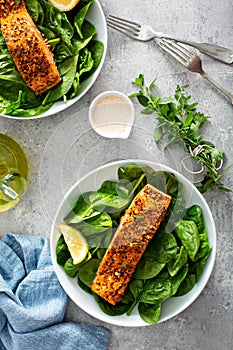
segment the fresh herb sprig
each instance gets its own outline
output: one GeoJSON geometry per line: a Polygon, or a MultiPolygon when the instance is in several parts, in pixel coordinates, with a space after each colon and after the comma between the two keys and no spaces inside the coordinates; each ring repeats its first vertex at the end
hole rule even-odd
{"type": "Polygon", "coordinates": [[[217,188],[227,192],[231,190],[223,186],[222,175],[229,169],[231,165],[223,170],[224,153],[215,147],[213,143],[209,141],[203,140],[202,135],[200,133],[200,128],[210,117],[196,111],[198,103],[189,103],[191,96],[185,94],[185,90],[189,85],[181,86],[177,85],[174,96],[164,98],[153,95],[152,91],[155,85],[156,79],[151,82],[149,86],[145,86],[144,79],[144,75],[140,74],[132,83],[140,88],[140,90],[130,95],[130,97],[137,97],[139,103],[145,108],[140,112],[143,114],[150,114],[155,113],[159,122],[155,128],[154,133],[154,138],[157,143],[163,138],[165,134],[168,136],[169,144],[182,143],[184,147],[189,153],[191,157],[195,158],[205,171],[202,179],[197,186],[198,190],[202,193],[208,190],[212,190],[217,188]]]}

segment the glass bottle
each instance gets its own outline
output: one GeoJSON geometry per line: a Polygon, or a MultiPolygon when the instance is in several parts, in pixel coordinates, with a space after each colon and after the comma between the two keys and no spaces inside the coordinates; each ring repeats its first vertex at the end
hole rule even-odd
{"type": "Polygon", "coordinates": [[[0,212],[5,211],[13,207],[17,204],[24,193],[26,189],[26,185],[28,173],[28,164],[27,159],[24,152],[17,142],[11,138],[3,134],[0,134],[0,212]]]}

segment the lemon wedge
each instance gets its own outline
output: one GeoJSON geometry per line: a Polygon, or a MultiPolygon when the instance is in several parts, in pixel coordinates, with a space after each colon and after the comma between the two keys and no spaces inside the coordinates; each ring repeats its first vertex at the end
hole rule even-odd
{"type": "Polygon", "coordinates": [[[65,241],[68,247],[70,253],[73,260],[73,264],[75,265],[81,263],[85,258],[88,252],[88,244],[86,239],[80,231],[73,227],[66,224],[60,224],[58,225],[63,235],[65,241]]]}
{"type": "Polygon", "coordinates": [[[56,8],[62,12],[70,11],[72,9],[78,4],[80,0],[49,0],[49,3],[56,7],[56,8]]]}

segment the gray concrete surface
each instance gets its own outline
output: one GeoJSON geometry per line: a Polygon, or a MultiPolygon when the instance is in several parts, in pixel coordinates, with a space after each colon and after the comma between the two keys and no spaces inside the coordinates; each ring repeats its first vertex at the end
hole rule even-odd
{"type": "MultiPolygon", "coordinates": [[[[109,28],[109,37],[106,61],[99,77],[93,86],[81,101],[57,115],[43,119],[20,121],[0,118],[0,131],[16,139],[23,147],[28,157],[30,172],[27,192],[19,204],[13,209],[0,215],[0,236],[8,232],[41,235],[49,238],[52,219],[63,195],[78,178],[97,166],[116,159],[143,158],[161,162],[172,166],[179,170],[180,160],[178,153],[164,154],[153,141],[153,131],[156,121],[152,116],[140,115],[141,108],[135,101],[136,117],[135,124],[128,140],[105,140],[91,130],[87,116],[88,107],[93,98],[99,93],[106,90],[118,90],[128,94],[134,91],[131,82],[142,72],[148,82],[157,77],[157,85],[158,93],[164,96],[172,94],[177,84],[189,84],[189,91],[194,101],[199,102],[199,110],[212,117],[203,130],[204,139],[212,140],[226,155],[226,165],[232,163],[233,108],[225,97],[198,75],[187,71],[161,50],[155,42],[145,43],[134,41],[109,28]]],[[[126,350],[130,349],[141,350],[231,350],[233,342],[233,314],[232,310],[233,296],[233,253],[232,217],[233,201],[232,194],[215,191],[204,195],[212,211],[217,231],[217,253],[215,266],[207,286],[195,302],[187,309],[172,319],[157,325],[139,328],[127,328],[105,324],[88,315],[70,301],[67,309],[66,320],[81,321],[104,325],[112,331],[109,350],[126,350]]],[[[233,6],[231,0],[153,0],[149,1],[129,0],[100,0],[104,13],[130,18],[153,25],[159,30],[197,41],[206,41],[233,48],[233,6]]],[[[202,55],[204,69],[233,93],[233,68],[202,55]]],[[[225,185],[233,189],[232,169],[224,177],[225,185]]]]}

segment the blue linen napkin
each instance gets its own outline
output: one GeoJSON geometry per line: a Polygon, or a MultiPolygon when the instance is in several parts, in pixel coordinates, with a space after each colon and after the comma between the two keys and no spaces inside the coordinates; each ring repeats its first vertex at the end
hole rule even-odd
{"type": "Polygon", "coordinates": [[[44,238],[37,236],[31,236],[7,234],[0,241],[0,350],[72,350],[105,350],[109,341],[110,333],[107,328],[84,323],[62,322],[65,312],[68,299],[57,278],[52,265],[48,241],[44,238]]]}

